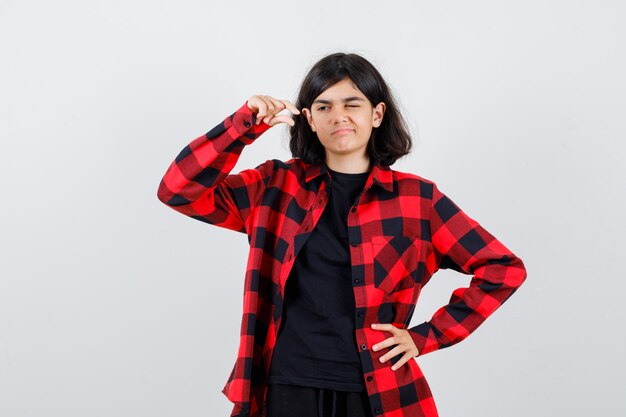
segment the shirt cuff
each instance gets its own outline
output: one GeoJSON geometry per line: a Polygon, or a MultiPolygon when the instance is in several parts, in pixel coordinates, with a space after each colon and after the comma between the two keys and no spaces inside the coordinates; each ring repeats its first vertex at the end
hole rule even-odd
{"type": "Polygon", "coordinates": [[[256,116],[248,106],[247,100],[241,107],[232,114],[230,118],[232,123],[231,128],[235,130],[240,138],[244,143],[248,144],[255,140],[262,133],[270,128],[271,126],[263,122],[256,126],[256,116]]]}
{"type": "Polygon", "coordinates": [[[423,356],[423,355],[437,350],[444,346],[439,342],[441,336],[438,337],[432,325],[428,322],[423,322],[423,323],[408,329],[409,334],[418,350],[418,356],[423,356]]]}

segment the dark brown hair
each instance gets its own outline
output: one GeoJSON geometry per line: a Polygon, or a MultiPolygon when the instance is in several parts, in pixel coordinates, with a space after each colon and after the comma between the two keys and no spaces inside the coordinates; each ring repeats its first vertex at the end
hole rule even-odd
{"type": "MultiPolygon", "coordinates": [[[[310,109],[313,102],[320,94],[333,85],[342,80],[349,78],[368,99],[373,107],[380,102],[386,103],[386,108],[381,125],[373,129],[368,143],[367,150],[371,162],[390,166],[399,158],[409,153],[412,143],[406,124],[400,112],[393,96],[378,70],[366,59],[356,54],[339,52],[326,56],[313,65],[303,80],[295,105],[299,109],[306,108],[310,109]]],[[[318,138],[316,133],[312,131],[304,114],[294,115],[295,125],[290,128],[290,137],[289,146],[293,157],[298,157],[308,163],[320,163],[325,161],[325,150],[318,138]]]]}

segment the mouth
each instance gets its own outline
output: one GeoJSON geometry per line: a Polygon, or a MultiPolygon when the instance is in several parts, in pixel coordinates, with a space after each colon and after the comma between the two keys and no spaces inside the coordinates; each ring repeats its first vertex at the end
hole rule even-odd
{"type": "Polygon", "coordinates": [[[353,129],[345,128],[341,129],[339,129],[330,133],[333,135],[338,135],[347,134],[353,132],[353,129]]]}

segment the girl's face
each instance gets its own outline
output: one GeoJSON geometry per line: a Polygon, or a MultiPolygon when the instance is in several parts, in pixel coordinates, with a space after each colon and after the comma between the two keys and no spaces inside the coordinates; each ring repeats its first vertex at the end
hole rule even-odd
{"type": "Polygon", "coordinates": [[[382,121],[386,103],[380,102],[374,108],[367,98],[354,84],[350,78],[345,79],[333,85],[319,95],[312,104],[310,109],[305,108],[301,109],[311,128],[317,135],[326,152],[326,161],[330,158],[347,158],[369,159],[366,151],[368,142],[373,128],[379,127],[382,121]]]}

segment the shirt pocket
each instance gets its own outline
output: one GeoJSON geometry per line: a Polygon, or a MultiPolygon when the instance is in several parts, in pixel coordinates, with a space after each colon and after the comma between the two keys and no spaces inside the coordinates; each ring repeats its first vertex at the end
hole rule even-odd
{"type": "Polygon", "coordinates": [[[401,290],[414,287],[416,281],[415,278],[419,257],[419,240],[418,236],[405,235],[398,235],[394,236],[373,236],[370,241],[372,252],[372,258],[371,271],[375,287],[389,294],[401,290]]]}

